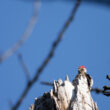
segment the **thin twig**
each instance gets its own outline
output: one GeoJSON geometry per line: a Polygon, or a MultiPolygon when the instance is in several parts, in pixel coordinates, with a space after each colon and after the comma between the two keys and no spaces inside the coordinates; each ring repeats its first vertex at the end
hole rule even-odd
{"type": "Polygon", "coordinates": [[[105,85],[104,88],[103,86],[104,91],[110,90],[110,87],[105,85]]]}
{"type": "Polygon", "coordinates": [[[97,93],[98,94],[102,94],[106,96],[110,96],[110,91],[106,91],[102,89],[96,88],[92,88],[92,90],[90,91],[97,93]]]}
{"type": "Polygon", "coordinates": [[[18,54],[18,59],[20,63],[22,68],[23,68],[27,81],[28,83],[30,80],[30,73],[25,63],[24,62],[21,54],[18,54]]]}
{"type": "MultiPolygon", "coordinates": [[[[110,91],[105,91],[108,90],[110,90],[110,87],[108,87],[104,86],[104,87],[103,86],[104,90],[102,89],[96,88],[92,88],[92,90],[90,91],[97,93],[98,94],[102,94],[106,96],[110,96],[110,91]],[[106,87],[106,89],[105,88],[106,87]]],[[[42,85],[51,86],[55,85],[51,82],[41,81],[43,82],[40,82],[42,85]]]]}
{"type": "MultiPolygon", "coordinates": [[[[104,87],[103,85],[103,89],[95,88],[92,89],[92,91],[97,93],[98,95],[100,93],[106,96],[110,96],[110,87],[105,85],[104,87]]],[[[109,81],[110,80],[110,76],[107,75],[106,77],[109,81]]]]}
{"type": "Polygon", "coordinates": [[[49,86],[53,86],[53,83],[44,81],[39,82],[43,85],[49,86]]]}
{"type": "Polygon", "coordinates": [[[49,52],[48,56],[46,57],[42,64],[38,69],[35,74],[35,75],[32,80],[28,83],[20,97],[16,103],[13,107],[12,110],[17,110],[18,108],[21,104],[23,100],[26,96],[33,85],[34,83],[38,81],[39,77],[44,69],[52,58],[57,47],[63,37],[66,30],[67,30],[74,18],[77,10],[81,2],[81,0],[77,0],[74,8],[73,9],[71,14],[68,19],[64,25],[62,29],[58,35],[57,39],[54,41],[51,49],[49,52]]]}
{"type": "MultiPolygon", "coordinates": [[[[102,94],[106,96],[110,96],[110,87],[108,86],[103,86],[103,89],[96,88],[92,88],[92,90],[90,90],[98,94],[102,94]]],[[[107,74],[106,78],[109,80],[110,80],[110,78],[107,74]]]]}
{"type": "Polygon", "coordinates": [[[2,62],[15,53],[24,43],[30,36],[34,28],[37,21],[37,17],[38,13],[39,4],[40,3],[36,2],[34,12],[32,17],[31,20],[30,20],[25,32],[24,33],[24,34],[19,41],[14,44],[13,47],[6,51],[0,58],[0,62],[2,62]]]}
{"type": "MultiPolygon", "coordinates": [[[[92,88],[92,90],[90,91],[97,93],[97,94],[102,94],[106,96],[110,96],[110,91],[106,91],[106,90],[110,90],[110,87],[107,87],[107,89],[104,88],[104,90],[103,89],[99,89],[99,88],[92,88]]],[[[53,86],[54,84],[50,82],[42,81],[42,82],[40,82],[42,85],[46,85],[46,86],[53,86]]],[[[104,86],[104,87],[106,87],[104,86]]]]}

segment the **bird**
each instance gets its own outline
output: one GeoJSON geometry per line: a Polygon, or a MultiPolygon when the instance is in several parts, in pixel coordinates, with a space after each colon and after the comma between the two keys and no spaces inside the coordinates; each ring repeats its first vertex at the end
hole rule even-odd
{"type": "Polygon", "coordinates": [[[87,81],[87,84],[90,91],[93,84],[93,81],[90,75],[88,73],[87,75],[87,70],[85,66],[82,65],[78,67],[78,75],[75,77],[77,78],[81,76],[86,77],[87,81]]]}

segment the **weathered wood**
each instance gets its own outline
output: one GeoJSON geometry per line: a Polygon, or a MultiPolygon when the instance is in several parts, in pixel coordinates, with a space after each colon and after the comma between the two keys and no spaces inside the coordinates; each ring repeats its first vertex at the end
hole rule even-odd
{"type": "MultiPolygon", "coordinates": [[[[91,96],[90,89],[92,87],[88,87],[88,83],[87,78],[85,74],[78,74],[75,79],[74,79],[72,83],[69,80],[68,76],[67,76],[65,81],[63,82],[60,78],[58,81],[54,81],[54,83],[53,90],[50,90],[50,92],[44,93],[45,94],[37,99],[35,99],[35,103],[28,109],[31,110],[98,110],[98,108],[96,104],[93,100],[91,96]]],[[[92,86],[91,84],[90,86],[92,86]]]]}

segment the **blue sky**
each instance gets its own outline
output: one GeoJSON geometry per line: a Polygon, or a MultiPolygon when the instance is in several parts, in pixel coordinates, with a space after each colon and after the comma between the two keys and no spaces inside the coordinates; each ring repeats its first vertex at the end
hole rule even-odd
{"type": "MultiPolygon", "coordinates": [[[[110,74],[110,50],[109,52],[110,46],[110,21],[109,23],[110,17],[110,8],[107,6],[98,5],[82,3],[76,15],[74,20],[66,32],[53,58],[49,64],[44,70],[39,80],[32,88],[20,107],[19,110],[28,109],[30,104],[34,103],[34,98],[42,95],[46,91],[48,91],[52,88],[42,85],[40,85],[40,81],[52,81],[60,78],[64,79],[67,73],[72,81],[77,73],[77,69],[79,65],[84,65],[88,68],[88,73],[93,77],[94,83],[94,87],[101,87],[104,85],[109,85],[110,82],[106,80],[106,74],[110,74]]],[[[9,101],[11,100],[13,104],[16,102],[23,90],[26,84],[26,80],[25,75],[17,57],[17,54],[20,53],[23,55],[23,58],[30,72],[30,77],[32,78],[34,76],[35,72],[47,55],[50,49],[53,42],[56,38],[64,23],[67,19],[71,11],[74,4],[70,3],[55,2],[47,3],[42,2],[41,5],[38,18],[38,21],[30,37],[24,44],[16,53],[0,64],[0,110],[9,110],[9,101]]],[[[17,0],[0,0],[0,52],[1,54],[11,47],[13,46],[13,44],[19,40],[23,34],[25,30],[32,15],[33,9],[33,2],[25,2],[17,0]]],[[[100,110],[108,110],[110,101],[108,97],[101,95],[97,95],[93,93],[92,95],[94,100],[96,101],[100,110]]]]}

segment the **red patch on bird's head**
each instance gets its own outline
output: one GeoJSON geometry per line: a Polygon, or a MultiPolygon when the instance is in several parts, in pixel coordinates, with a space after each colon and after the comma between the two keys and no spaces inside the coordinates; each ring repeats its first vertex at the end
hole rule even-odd
{"type": "Polygon", "coordinates": [[[82,65],[83,66],[79,66],[78,71],[82,71],[83,70],[86,74],[87,72],[87,71],[86,67],[82,65]]]}
{"type": "Polygon", "coordinates": [[[83,66],[79,66],[79,70],[81,68],[85,68],[86,70],[86,67],[82,65],[83,66]]]}

